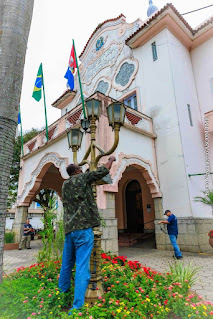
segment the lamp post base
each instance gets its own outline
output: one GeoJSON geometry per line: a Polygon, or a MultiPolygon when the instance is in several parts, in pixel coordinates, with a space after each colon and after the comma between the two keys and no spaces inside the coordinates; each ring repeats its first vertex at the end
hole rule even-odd
{"type": "Polygon", "coordinates": [[[91,277],[86,293],[85,300],[88,303],[92,303],[98,300],[98,298],[102,296],[104,292],[103,289],[102,285],[101,268],[101,237],[102,233],[99,228],[95,228],[93,229],[94,235],[94,246],[92,252],[90,261],[91,277]]]}
{"type": "Polygon", "coordinates": [[[93,303],[99,299],[99,297],[102,297],[104,293],[102,285],[102,280],[101,278],[97,281],[90,281],[89,285],[87,289],[85,298],[85,302],[90,304],[93,303]]]}

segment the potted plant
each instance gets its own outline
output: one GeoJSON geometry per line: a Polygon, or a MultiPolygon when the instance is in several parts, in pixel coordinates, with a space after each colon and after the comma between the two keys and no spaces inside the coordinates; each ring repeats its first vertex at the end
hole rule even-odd
{"type": "Polygon", "coordinates": [[[208,234],[209,238],[209,243],[213,249],[213,230],[210,230],[208,234]]]}
{"type": "MultiPolygon", "coordinates": [[[[200,196],[195,197],[194,201],[199,202],[200,202],[211,207],[213,211],[213,190],[212,190],[207,193],[203,192],[204,193],[204,197],[200,196]]],[[[208,233],[209,239],[209,243],[213,249],[213,230],[210,230],[208,233]]]]}
{"type": "Polygon", "coordinates": [[[15,243],[15,234],[12,232],[6,232],[5,235],[4,242],[5,242],[4,246],[4,250],[12,250],[17,249],[19,244],[17,243],[15,243]]]}

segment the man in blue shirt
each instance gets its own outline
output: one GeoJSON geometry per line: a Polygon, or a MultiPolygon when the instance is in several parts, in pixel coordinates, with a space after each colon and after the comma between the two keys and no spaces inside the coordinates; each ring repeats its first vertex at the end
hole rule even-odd
{"type": "Polygon", "coordinates": [[[177,218],[174,214],[172,214],[170,210],[166,210],[164,214],[165,215],[169,218],[168,219],[163,221],[160,221],[159,224],[164,223],[162,224],[167,224],[167,228],[168,234],[170,238],[171,243],[173,247],[176,259],[183,259],[182,254],[178,245],[177,242],[178,233],[177,218]]]}
{"type": "Polygon", "coordinates": [[[31,249],[30,244],[31,239],[32,225],[31,226],[30,221],[28,218],[25,225],[24,223],[24,226],[22,238],[20,243],[19,246],[18,250],[22,250],[22,248],[26,241],[26,245],[27,249],[31,249]]]}

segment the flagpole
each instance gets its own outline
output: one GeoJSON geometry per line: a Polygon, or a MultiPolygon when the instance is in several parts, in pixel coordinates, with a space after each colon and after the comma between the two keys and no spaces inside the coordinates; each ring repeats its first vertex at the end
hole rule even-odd
{"type": "Polygon", "coordinates": [[[23,141],[22,126],[21,116],[20,103],[19,105],[19,109],[20,117],[21,131],[21,144],[22,158],[24,156],[23,141]]]}
{"type": "Polygon", "coordinates": [[[45,115],[46,129],[46,138],[48,142],[48,127],[47,118],[46,103],[45,92],[44,83],[43,68],[42,63],[41,63],[42,79],[43,94],[44,102],[45,115]]]}
{"type": "Polygon", "coordinates": [[[81,81],[80,76],[79,68],[78,65],[78,61],[75,48],[74,40],[73,39],[73,44],[75,56],[76,63],[78,75],[79,81],[80,90],[82,103],[84,117],[86,120],[86,115],[84,102],[84,98],[83,94],[81,81]]]}

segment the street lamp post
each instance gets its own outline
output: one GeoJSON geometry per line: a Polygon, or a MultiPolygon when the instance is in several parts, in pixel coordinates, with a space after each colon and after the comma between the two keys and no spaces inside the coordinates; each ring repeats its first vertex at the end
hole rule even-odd
{"type": "MultiPolygon", "coordinates": [[[[125,118],[126,108],[123,103],[119,102],[115,102],[110,104],[107,108],[107,113],[109,124],[114,131],[114,143],[110,150],[105,152],[96,142],[96,128],[97,130],[96,122],[99,118],[100,114],[100,106],[101,102],[98,100],[93,98],[86,101],[86,107],[87,119],[81,120],[81,125],[85,132],[90,129],[91,138],[89,146],[81,162],[78,164],[77,157],[77,152],[81,146],[82,138],[83,134],[80,129],[72,129],[67,132],[69,146],[72,150],[73,154],[73,159],[74,163],[80,166],[88,163],[90,171],[96,171],[99,160],[104,156],[112,154],[115,150],[118,144],[119,140],[119,135],[120,127],[123,126],[125,118]],[[96,149],[100,152],[96,157],[96,149]],[[88,158],[90,154],[90,162],[88,158]]],[[[101,277],[101,237],[102,233],[98,227],[93,229],[94,235],[94,245],[92,253],[90,262],[91,268],[91,277],[89,285],[86,294],[86,302],[94,302],[98,297],[103,295],[103,291],[101,277]]],[[[93,188],[93,192],[95,200],[97,196],[96,193],[96,186],[94,183],[93,188]]]]}

